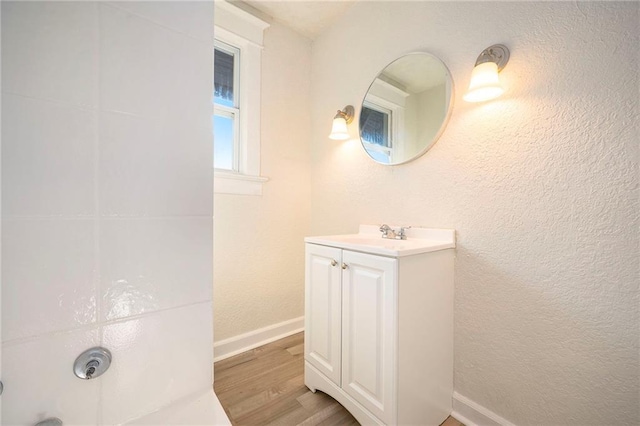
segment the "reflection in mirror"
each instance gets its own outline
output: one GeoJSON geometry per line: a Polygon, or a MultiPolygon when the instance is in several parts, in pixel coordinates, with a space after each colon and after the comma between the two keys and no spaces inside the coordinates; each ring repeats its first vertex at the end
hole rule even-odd
{"type": "Polygon", "coordinates": [[[363,101],[360,116],[360,134],[363,147],[372,159],[380,163],[389,165],[405,163],[422,155],[433,145],[443,131],[450,112],[452,93],[452,81],[449,71],[441,60],[429,53],[413,53],[404,56],[391,63],[374,79],[363,101]]]}

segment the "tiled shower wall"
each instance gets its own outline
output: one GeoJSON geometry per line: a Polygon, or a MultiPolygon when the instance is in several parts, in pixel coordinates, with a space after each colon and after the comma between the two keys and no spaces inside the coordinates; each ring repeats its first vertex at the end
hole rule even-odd
{"type": "Polygon", "coordinates": [[[212,77],[213,4],[208,2],[136,2],[116,3],[64,2],[2,2],[2,378],[5,388],[2,397],[2,425],[29,425],[48,417],[59,417],[66,424],[119,424],[144,415],[212,385],[212,149],[210,125],[212,77]],[[103,376],[86,382],[71,373],[76,356],[97,344],[112,350],[113,364],[103,376]]]}

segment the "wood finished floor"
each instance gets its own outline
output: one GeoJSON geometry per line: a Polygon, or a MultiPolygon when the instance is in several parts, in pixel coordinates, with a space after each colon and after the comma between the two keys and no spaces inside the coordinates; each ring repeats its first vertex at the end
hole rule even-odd
{"type": "MultiPolygon", "coordinates": [[[[214,364],[215,392],[233,425],[260,426],[272,425],[285,426],[347,426],[359,424],[348,411],[332,398],[319,391],[314,394],[304,385],[303,332],[291,336],[221,361],[214,364]]],[[[465,426],[450,416],[441,426],[465,426]]]]}

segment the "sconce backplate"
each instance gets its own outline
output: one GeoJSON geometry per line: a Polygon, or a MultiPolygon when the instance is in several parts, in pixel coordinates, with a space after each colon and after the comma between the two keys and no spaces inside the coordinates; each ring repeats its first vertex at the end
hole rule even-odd
{"type": "Polygon", "coordinates": [[[347,123],[348,124],[352,122],[355,114],[355,110],[353,106],[352,105],[348,105],[340,112],[342,112],[347,123]]]}
{"type": "Polygon", "coordinates": [[[499,71],[501,71],[507,63],[509,61],[510,53],[507,47],[501,44],[497,44],[489,47],[482,51],[482,52],[477,59],[475,66],[487,62],[495,62],[497,65],[499,71]]]}

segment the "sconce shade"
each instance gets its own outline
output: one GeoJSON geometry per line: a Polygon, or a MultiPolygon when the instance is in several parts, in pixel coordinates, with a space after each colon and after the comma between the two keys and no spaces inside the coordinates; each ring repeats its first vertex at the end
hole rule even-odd
{"type": "Polygon", "coordinates": [[[353,121],[354,111],[355,113],[353,106],[349,105],[342,110],[338,110],[333,120],[332,129],[329,138],[333,140],[346,140],[350,138],[348,131],[347,124],[353,121]]]}
{"type": "Polygon", "coordinates": [[[349,136],[346,121],[344,117],[337,117],[333,119],[332,129],[329,138],[335,140],[345,140],[349,139],[349,136]]]}
{"type": "Polygon", "coordinates": [[[472,72],[471,79],[468,91],[463,97],[465,101],[472,102],[480,102],[485,101],[499,97],[505,91],[499,80],[498,71],[498,65],[494,62],[484,62],[475,66],[472,72]]]}
{"type": "Polygon", "coordinates": [[[493,99],[504,93],[504,89],[499,80],[498,72],[502,70],[509,61],[510,53],[508,48],[500,43],[489,47],[482,51],[478,57],[474,68],[472,72],[469,88],[463,99],[469,102],[480,102],[493,99]]]}

